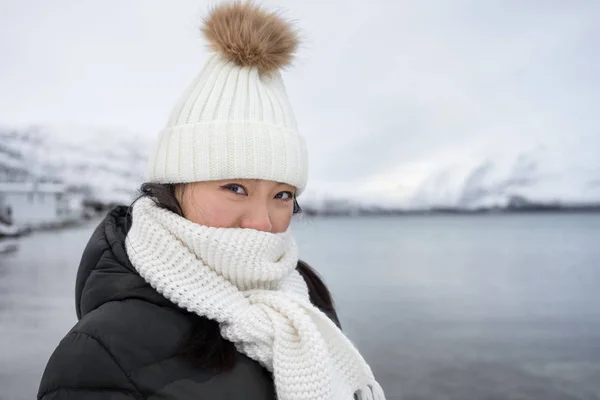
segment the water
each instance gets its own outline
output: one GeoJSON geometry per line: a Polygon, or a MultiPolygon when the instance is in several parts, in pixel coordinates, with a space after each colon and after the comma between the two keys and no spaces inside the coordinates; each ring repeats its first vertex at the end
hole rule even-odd
{"type": "MultiPolygon", "coordinates": [[[[398,217],[351,219],[302,219],[294,225],[303,258],[320,271],[334,294],[345,331],[361,350],[390,399],[423,400],[600,400],[600,215],[547,215],[398,217]]],[[[21,240],[18,252],[0,257],[0,400],[34,399],[45,363],[58,342],[75,321],[74,300],[74,279],[81,252],[94,226],[89,225],[58,233],[39,233],[21,240]]]]}

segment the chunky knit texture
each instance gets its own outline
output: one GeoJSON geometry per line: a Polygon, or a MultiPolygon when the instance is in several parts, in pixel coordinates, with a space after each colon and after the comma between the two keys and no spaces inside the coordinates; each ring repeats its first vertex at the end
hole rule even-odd
{"type": "Polygon", "coordinates": [[[290,232],[275,234],[248,229],[207,227],[196,224],[158,206],[150,199],[144,198],[137,201],[133,207],[133,222],[126,241],[127,254],[139,274],[160,293],[180,307],[219,322],[223,337],[233,342],[238,350],[261,364],[273,373],[275,386],[279,400],[353,400],[355,393],[358,399],[384,400],[385,396],[367,364],[354,346],[328,317],[310,303],[306,284],[296,269],[298,258],[298,249],[290,232]]]}
{"type": "Polygon", "coordinates": [[[179,183],[231,179],[261,179],[287,183],[296,187],[298,196],[306,186],[308,166],[305,144],[299,133],[293,111],[278,67],[283,68],[291,59],[296,46],[295,32],[276,14],[268,14],[251,3],[245,5],[230,6],[225,4],[214,9],[203,29],[208,36],[213,51],[204,66],[180,97],[165,127],[160,133],[148,165],[147,181],[159,183],[179,183]],[[265,64],[272,67],[265,71],[265,64]]]}

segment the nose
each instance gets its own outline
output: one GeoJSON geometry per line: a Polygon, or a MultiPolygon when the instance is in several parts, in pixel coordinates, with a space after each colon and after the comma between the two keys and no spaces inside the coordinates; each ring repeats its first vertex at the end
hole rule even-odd
{"type": "Polygon", "coordinates": [[[267,207],[262,207],[250,211],[243,219],[241,224],[241,228],[252,229],[265,232],[272,232],[272,225],[267,207]]]}

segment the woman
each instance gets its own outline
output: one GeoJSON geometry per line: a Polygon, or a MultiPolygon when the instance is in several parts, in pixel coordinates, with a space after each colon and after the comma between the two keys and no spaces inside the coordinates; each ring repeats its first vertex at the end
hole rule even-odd
{"type": "Polygon", "coordinates": [[[306,186],[307,170],[306,154],[279,71],[290,63],[298,42],[292,27],[275,14],[266,12],[252,4],[237,3],[216,7],[204,22],[203,30],[212,50],[212,56],[178,102],[149,162],[149,183],[142,185],[142,196],[130,207],[116,207],[95,231],[82,257],[76,285],[77,324],[61,342],[48,363],[39,389],[39,399],[324,399],[384,399],[384,394],[365,361],[340,330],[330,294],[316,273],[298,259],[298,249],[288,228],[293,214],[299,210],[296,200],[306,186]]]}

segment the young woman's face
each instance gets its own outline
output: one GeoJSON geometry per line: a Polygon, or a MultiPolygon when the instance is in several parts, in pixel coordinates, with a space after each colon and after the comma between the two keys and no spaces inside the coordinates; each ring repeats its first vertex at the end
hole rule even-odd
{"type": "Polygon", "coordinates": [[[295,187],[290,185],[271,181],[248,179],[231,180],[196,182],[179,186],[176,193],[186,219],[204,226],[231,228],[245,228],[274,233],[281,233],[288,229],[293,213],[294,205],[295,187]]]}

